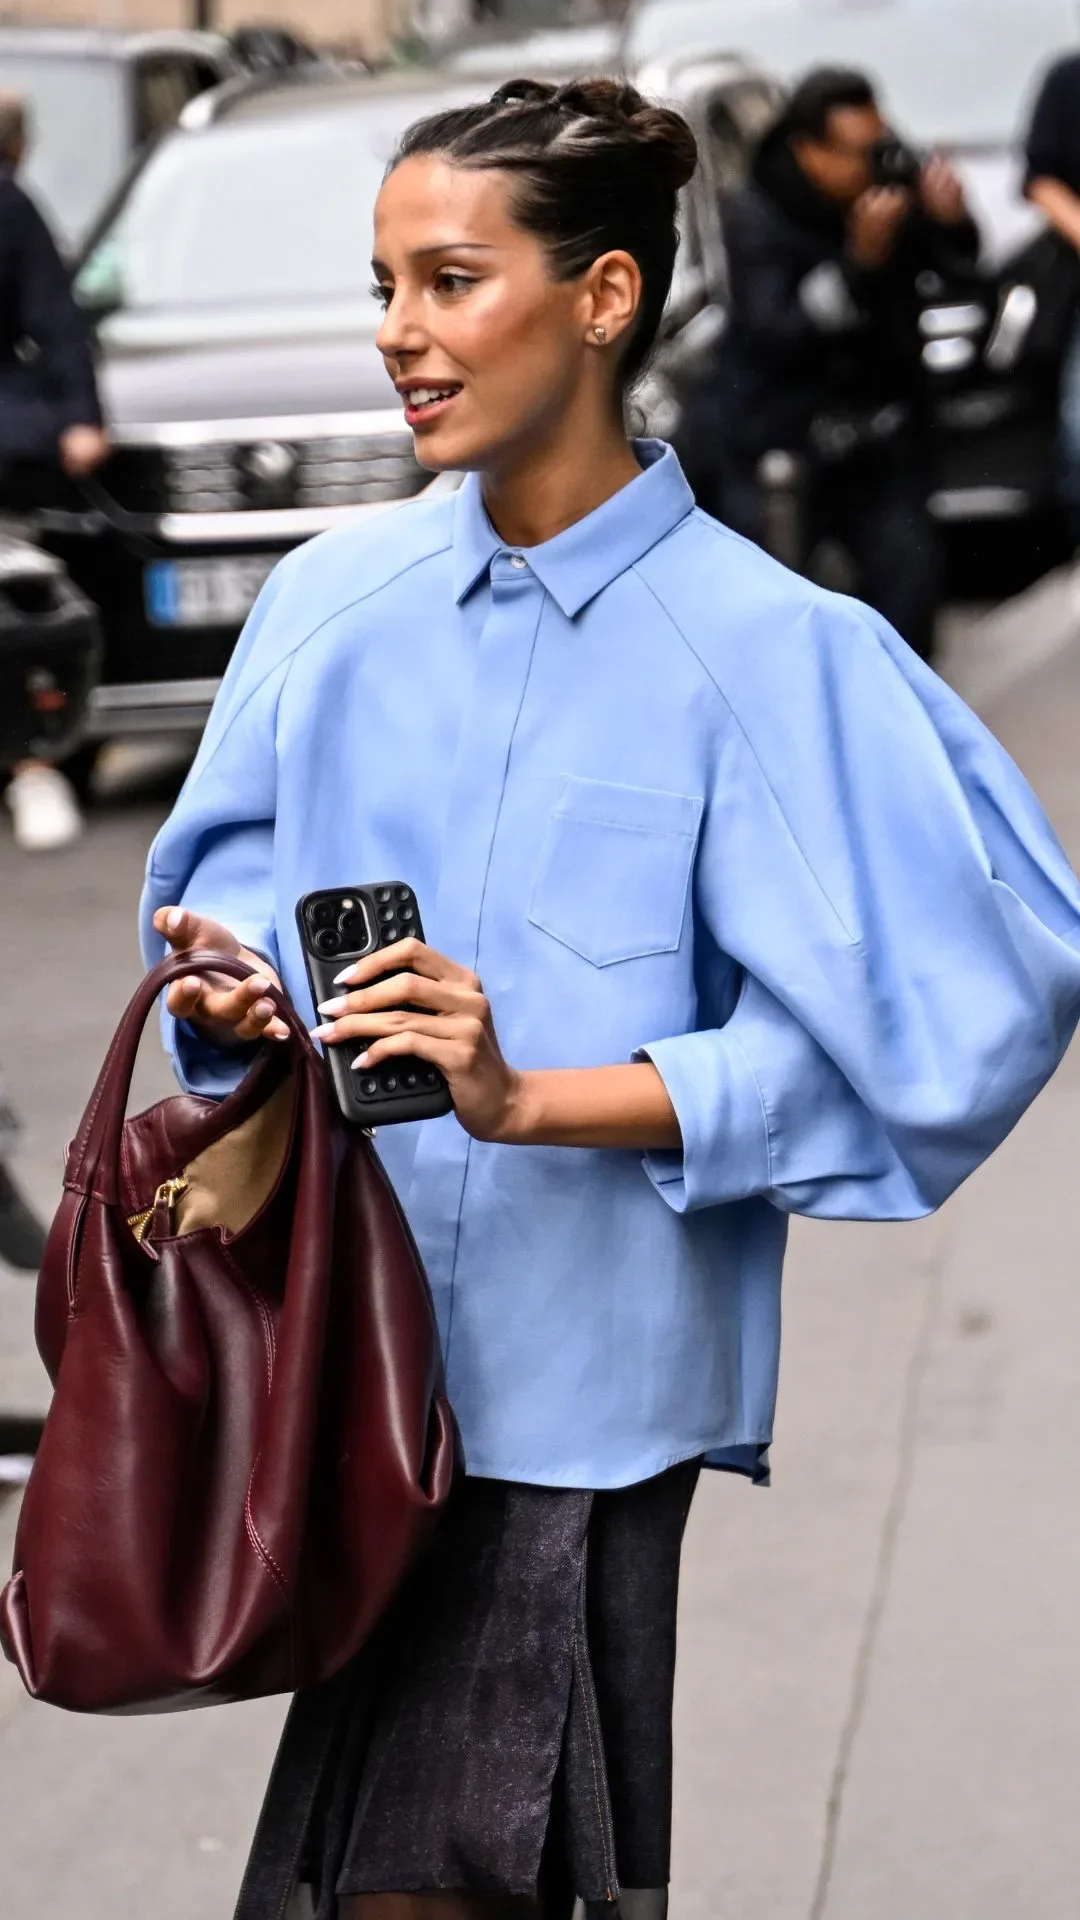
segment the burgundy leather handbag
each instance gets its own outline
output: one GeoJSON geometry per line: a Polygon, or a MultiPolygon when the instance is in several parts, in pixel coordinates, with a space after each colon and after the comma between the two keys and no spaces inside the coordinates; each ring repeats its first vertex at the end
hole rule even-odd
{"type": "Polygon", "coordinates": [[[142,1028],[160,991],[177,976],[215,972],[243,979],[253,969],[236,959],[208,953],[167,958],[144,978],[121,1021],[67,1162],[62,1198],[39,1277],[36,1337],[55,1390],[19,1518],[13,1575],[0,1598],[0,1638],[32,1695],[71,1710],[133,1711],[200,1706],[307,1686],[331,1676],[359,1650],[421,1548],[454,1480],[458,1437],[443,1387],[433,1306],[418,1255],[398,1203],[365,1135],[338,1118],[328,1096],[323,1064],[294,1008],[278,998],[291,1040],[263,1046],[239,1089],[220,1102],[180,1094],[125,1122],[131,1074],[142,1028]]]}

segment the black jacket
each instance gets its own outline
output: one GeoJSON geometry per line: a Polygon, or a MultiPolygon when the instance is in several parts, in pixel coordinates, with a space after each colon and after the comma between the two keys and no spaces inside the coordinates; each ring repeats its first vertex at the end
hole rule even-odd
{"type": "Polygon", "coordinates": [[[100,424],[101,416],[85,320],[73,297],[66,270],[44,220],[15,179],[10,167],[0,167],[0,457],[38,459],[54,457],[60,432],[72,424],[100,424]]]}
{"type": "Polygon", "coordinates": [[[917,411],[920,389],[919,276],[931,269],[947,279],[973,272],[980,244],[974,221],[946,227],[914,208],[889,261],[877,271],[862,270],[845,256],[845,210],[820,194],[800,169],[779,129],[761,144],[749,183],[729,204],[725,225],[731,292],[730,324],[718,350],[719,396],[726,440],[733,450],[754,456],[774,448],[802,449],[814,416],[834,411],[867,414],[902,401],[917,411]]]}

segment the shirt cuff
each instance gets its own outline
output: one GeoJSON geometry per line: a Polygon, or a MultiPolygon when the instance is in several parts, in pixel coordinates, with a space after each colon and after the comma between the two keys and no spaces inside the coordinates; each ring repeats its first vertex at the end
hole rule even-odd
{"type": "Polygon", "coordinates": [[[223,1047],[215,1044],[187,1022],[179,1022],[163,1010],[162,1030],[165,1049],[171,1055],[177,1080],[185,1093],[222,1100],[239,1086],[257,1055],[261,1043],[223,1047]]]}
{"type": "Polygon", "coordinates": [[[662,1199],[678,1214],[731,1203],[768,1191],[771,1184],[769,1132],[761,1089],[739,1043],[722,1029],[671,1038],[642,1046],[633,1057],[651,1062],[659,1072],[678,1118],[682,1140],[682,1151],[656,1150],[643,1155],[645,1171],[662,1199]]]}

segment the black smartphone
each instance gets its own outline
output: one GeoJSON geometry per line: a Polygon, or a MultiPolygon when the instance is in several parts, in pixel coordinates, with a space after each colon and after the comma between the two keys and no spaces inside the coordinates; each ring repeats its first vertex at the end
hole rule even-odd
{"type": "MultiPolygon", "coordinates": [[[[334,984],[337,975],[353,962],[377,951],[387,952],[387,973],[393,972],[393,948],[408,936],[424,939],[416,897],[408,885],[398,880],[309,893],[300,900],[295,911],[315,1006],[348,990],[334,984]]],[[[346,1120],[371,1127],[437,1117],[451,1111],[450,1091],[442,1074],[425,1061],[408,1057],[388,1060],[369,1070],[353,1069],[351,1062],[362,1049],[361,1043],[325,1047],[325,1058],[337,1102],[346,1120]]]]}

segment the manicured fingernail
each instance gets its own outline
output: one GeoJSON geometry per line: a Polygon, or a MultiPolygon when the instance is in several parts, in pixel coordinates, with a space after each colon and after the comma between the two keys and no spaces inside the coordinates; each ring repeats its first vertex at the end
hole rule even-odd
{"type": "Polygon", "coordinates": [[[330,1016],[335,1016],[345,1011],[347,1007],[347,999],[343,997],[338,997],[319,1004],[317,1010],[321,1015],[330,1016]]]}
{"type": "Polygon", "coordinates": [[[169,932],[173,932],[178,931],[183,924],[184,916],[183,910],[174,907],[168,914],[166,920],[166,926],[169,932]]]}
{"type": "Polygon", "coordinates": [[[202,980],[196,976],[187,976],[181,983],[183,988],[189,991],[201,992],[202,980]]]}
{"type": "Polygon", "coordinates": [[[355,1058],[351,1064],[353,1070],[361,1069],[368,1065],[370,1057],[369,1052],[364,1052],[355,1058]]]}
{"type": "Polygon", "coordinates": [[[336,987],[351,984],[355,970],[355,966],[351,965],[334,977],[332,984],[336,987]]]}
{"type": "Polygon", "coordinates": [[[328,1039],[334,1036],[335,1029],[332,1023],[318,1026],[310,1031],[310,1039],[318,1041],[328,1039]]]}
{"type": "Polygon", "coordinates": [[[277,1041],[287,1041],[290,1037],[288,1028],[273,1027],[269,1029],[270,1036],[277,1041]]]}
{"type": "Polygon", "coordinates": [[[248,977],[246,984],[249,990],[254,990],[261,994],[265,994],[271,990],[271,981],[263,976],[253,975],[248,977]]]}

